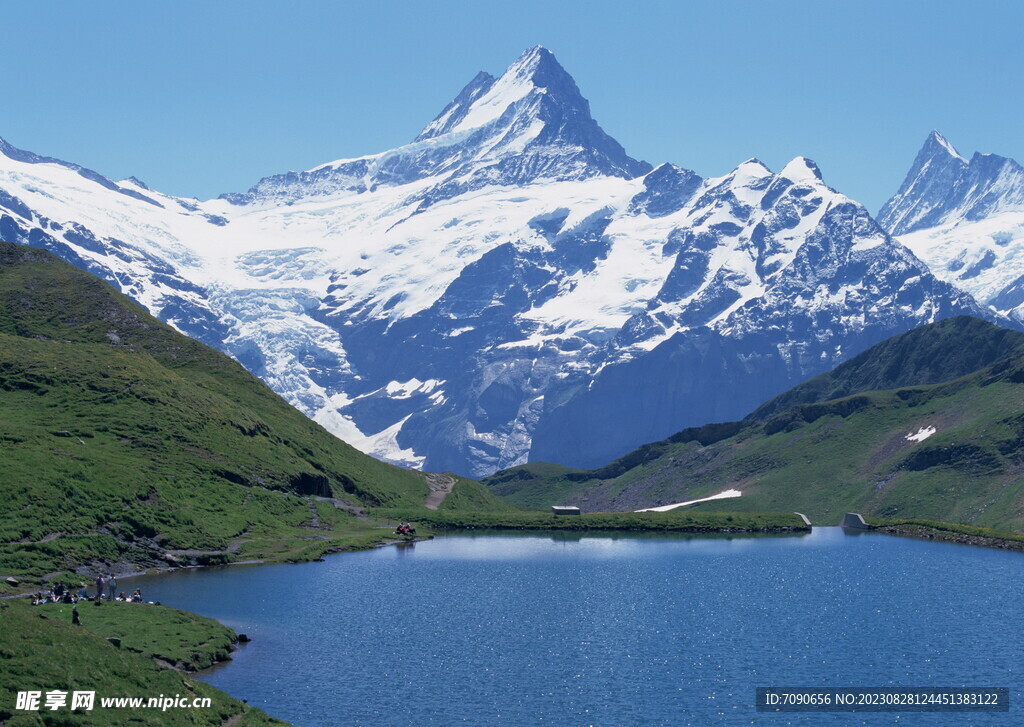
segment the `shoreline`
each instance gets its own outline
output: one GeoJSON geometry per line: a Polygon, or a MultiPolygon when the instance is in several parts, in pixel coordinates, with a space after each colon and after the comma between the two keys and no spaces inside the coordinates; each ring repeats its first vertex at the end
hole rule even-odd
{"type": "MultiPolygon", "coordinates": [[[[646,523],[594,523],[587,515],[619,515],[619,513],[592,513],[553,522],[546,518],[517,519],[503,515],[482,518],[483,522],[455,522],[456,518],[443,516],[441,510],[406,519],[421,523],[427,532],[422,535],[399,538],[390,533],[372,541],[329,545],[320,552],[306,557],[294,554],[290,557],[254,559],[216,563],[195,562],[181,565],[166,562],[141,569],[137,566],[131,570],[114,572],[115,579],[123,580],[188,570],[264,565],[296,564],[323,561],[324,556],[370,550],[406,543],[423,542],[433,539],[436,531],[441,534],[495,530],[543,532],[576,532],[585,531],[631,533],[654,532],[667,534],[728,535],[800,534],[811,532],[812,525],[771,525],[753,526],[688,523],[659,527],[646,523]]],[[[970,533],[968,529],[982,531],[986,529],[949,523],[911,519],[869,518],[870,531],[898,537],[907,537],[1006,550],[1024,553],[1024,536],[1004,537],[1000,531],[970,533]]],[[[0,595],[0,601],[30,597],[44,587],[39,584],[24,592],[0,595]]],[[[95,575],[76,574],[75,579],[84,580],[87,588],[92,585],[95,575]]]]}
{"type": "Polygon", "coordinates": [[[81,582],[89,589],[98,573],[113,574],[117,580],[190,568],[313,562],[329,554],[367,550],[409,540],[395,535],[394,522],[416,522],[424,533],[411,541],[429,539],[432,530],[461,530],[502,529],[558,532],[589,530],[629,532],[670,532],[700,534],[780,534],[809,532],[811,528],[792,513],[697,513],[684,512],[654,513],[588,513],[578,516],[556,518],[541,511],[524,511],[428,510],[417,508],[376,508],[373,519],[382,524],[372,528],[336,533],[332,539],[319,534],[313,543],[309,538],[282,537],[260,541],[259,546],[239,553],[237,548],[214,551],[184,551],[168,549],[149,539],[137,541],[111,561],[88,559],[75,565],[67,564],[64,570],[35,575],[15,572],[8,575],[14,582],[0,583],[0,599],[23,597],[48,589],[54,582],[63,581],[75,588],[81,582]]]}
{"type": "Polygon", "coordinates": [[[897,537],[905,537],[923,540],[937,541],[970,546],[1024,553],[1024,539],[1020,540],[996,536],[954,531],[928,525],[915,523],[902,523],[900,524],[872,525],[869,531],[897,537]]]}
{"type": "MultiPolygon", "coordinates": [[[[230,662],[244,639],[233,629],[214,619],[170,607],[137,604],[97,605],[92,608],[59,603],[33,606],[21,600],[0,601],[0,649],[19,668],[0,671],[0,722],[12,718],[20,724],[14,700],[15,694],[27,688],[52,687],[58,690],[87,689],[97,695],[116,698],[126,695],[175,695],[179,693],[203,698],[212,711],[194,714],[187,724],[220,725],[228,724],[285,725],[283,721],[205,682],[201,673],[230,662]],[[72,616],[80,611],[80,620],[72,616]]],[[[114,712],[96,716],[96,724],[119,724],[134,717],[123,711],[136,705],[114,704],[111,708],[121,710],[121,718],[114,712]]],[[[78,711],[79,716],[58,720],[63,724],[93,724],[92,719],[78,711]]],[[[178,718],[173,724],[185,724],[178,718]]]]}
{"type": "MultiPolygon", "coordinates": [[[[181,565],[155,565],[139,570],[138,567],[129,571],[117,571],[116,566],[110,566],[116,581],[188,570],[209,569],[243,566],[295,564],[323,561],[323,556],[376,549],[407,542],[419,542],[433,539],[433,533],[424,535],[398,539],[394,537],[383,537],[379,540],[365,543],[353,543],[341,545],[329,546],[319,554],[305,558],[300,557],[275,559],[271,558],[236,561],[221,563],[192,563],[181,565]]],[[[94,588],[95,576],[68,571],[75,574],[75,578],[57,578],[46,582],[49,586],[39,585],[31,586],[30,590],[18,593],[0,594],[0,600],[27,598],[38,592],[47,590],[54,583],[63,580],[84,582],[87,588],[94,588]]],[[[40,580],[46,580],[44,575],[40,580]]],[[[94,599],[88,598],[90,602],[94,599]]]]}
{"type": "Polygon", "coordinates": [[[410,542],[423,542],[433,538],[433,534],[402,539],[389,539],[364,545],[328,547],[321,556],[304,559],[278,560],[266,559],[239,561],[217,564],[193,564],[178,566],[157,567],[124,575],[114,575],[118,579],[129,579],[144,576],[152,576],[183,571],[228,568],[242,566],[281,565],[295,565],[323,561],[325,555],[333,555],[377,549],[410,542]]]}
{"type": "Polygon", "coordinates": [[[556,516],[544,511],[489,512],[442,510],[426,512],[395,508],[377,508],[374,513],[376,517],[386,520],[411,521],[434,530],[467,530],[498,529],[560,532],[571,531],[588,531],[651,532],[690,534],[756,534],[809,532],[811,528],[793,513],[704,512],[672,511],[663,513],[639,512],[589,513],[556,516]]]}

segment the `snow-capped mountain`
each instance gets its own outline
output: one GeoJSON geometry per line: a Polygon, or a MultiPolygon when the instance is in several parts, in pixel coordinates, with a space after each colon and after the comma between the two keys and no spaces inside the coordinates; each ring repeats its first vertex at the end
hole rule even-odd
{"type": "Polygon", "coordinates": [[[103,277],[183,331],[228,351],[289,401],[339,436],[376,456],[414,466],[479,476],[532,458],[579,465],[597,464],[683,427],[742,416],[771,396],[900,331],[953,314],[989,315],[968,295],[934,277],[914,255],[883,232],[862,207],[826,185],[814,163],[799,157],[777,174],[751,159],[723,177],[707,179],[671,163],[652,168],[632,158],[598,126],[575,83],[548,50],[531,48],[497,79],[481,72],[410,144],[391,151],[266,178],[245,192],[203,202],[159,194],[133,178],[116,183],[86,169],[0,145],[0,237],[51,251],[103,277]]]}
{"type": "Polygon", "coordinates": [[[604,176],[632,178],[649,170],[651,165],[628,158],[623,148],[600,128],[590,115],[589,105],[574,82],[548,50],[538,46],[527,51],[498,79],[481,71],[438,116],[408,145],[376,155],[330,162],[303,173],[291,173],[265,178],[244,194],[223,195],[224,199],[236,204],[293,202],[343,193],[373,191],[384,185],[397,186],[428,180],[428,184],[411,195],[422,207],[489,186],[529,184],[537,180],[578,180],[604,176]]]}
{"type": "Polygon", "coordinates": [[[937,132],[933,131],[920,151],[899,191],[881,210],[878,221],[928,264],[936,275],[970,292],[981,302],[1020,321],[1024,321],[1024,169],[1015,160],[993,154],[975,153],[968,161],[937,132]]]}
{"type": "Polygon", "coordinates": [[[775,175],[755,161],[748,162],[723,179],[705,181],[699,194],[670,220],[666,239],[678,245],[671,269],[657,295],[619,331],[620,355],[568,398],[557,387],[549,396],[567,402],[548,411],[535,430],[531,459],[566,461],[559,451],[572,451],[579,466],[593,466],[607,460],[607,447],[621,453],[690,425],[738,419],[751,411],[750,401],[764,401],[793,383],[825,370],[898,331],[909,330],[924,321],[982,312],[970,296],[935,278],[915,256],[888,236],[861,206],[824,185],[812,162],[799,158],[775,175]],[[651,350],[637,356],[636,348],[651,350]]]}

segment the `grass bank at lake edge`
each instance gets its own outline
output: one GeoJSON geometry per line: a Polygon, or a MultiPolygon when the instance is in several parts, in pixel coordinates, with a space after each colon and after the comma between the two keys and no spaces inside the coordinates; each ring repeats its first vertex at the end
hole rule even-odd
{"type": "Polygon", "coordinates": [[[160,665],[153,656],[197,666],[214,662],[235,639],[234,632],[213,620],[150,604],[107,603],[97,606],[84,602],[79,605],[82,626],[71,625],[71,606],[61,604],[33,607],[23,600],[0,601],[0,722],[7,727],[54,725],[108,725],[287,725],[178,670],[160,665]],[[96,691],[96,703],[93,710],[15,711],[17,691],[51,691],[96,691]],[[210,709],[101,709],[100,697],[156,697],[161,696],[210,697],[210,709]],[[105,640],[108,635],[123,639],[120,648],[105,640]]]}
{"type": "Polygon", "coordinates": [[[795,513],[751,513],[711,512],[691,513],[683,511],[673,511],[662,513],[587,513],[576,516],[557,516],[541,511],[468,512],[406,508],[381,508],[370,511],[374,517],[394,521],[410,521],[422,527],[450,529],[582,530],[662,531],[685,532],[806,532],[811,530],[795,513]]]}
{"type": "Polygon", "coordinates": [[[869,517],[865,520],[873,531],[894,535],[944,541],[956,543],[1024,552],[1024,534],[988,528],[930,520],[909,518],[891,518],[869,517]]]}
{"type": "Polygon", "coordinates": [[[15,608],[24,608],[34,615],[42,614],[48,619],[71,623],[72,609],[77,607],[83,628],[104,638],[112,637],[120,639],[122,649],[156,658],[183,671],[196,671],[230,659],[237,640],[235,631],[211,618],[157,604],[110,601],[105,600],[100,604],[90,601],[82,601],[74,605],[60,603],[26,607],[26,598],[13,601],[15,608]]]}
{"type": "Polygon", "coordinates": [[[36,561],[19,562],[15,557],[5,556],[5,548],[0,544],[0,597],[23,595],[27,592],[50,588],[56,581],[76,585],[84,582],[91,590],[94,579],[93,575],[69,569],[74,568],[112,572],[120,578],[152,572],[175,570],[182,567],[202,567],[238,564],[265,564],[313,562],[327,554],[371,549],[386,544],[393,536],[390,528],[378,522],[360,521],[342,516],[332,523],[325,512],[324,528],[320,530],[282,526],[279,533],[261,535],[239,540],[230,551],[192,551],[177,556],[174,551],[165,551],[165,558],[138,559],[130,557],[138,553],[113,551],[109,560],[103,560],[98,553],[92,554],[96,567],[80,563],[82,559],[64,550],[74,538],[59,538],[43,543],[17,546],[47,551],[36,561]],[[56,568],[49,572],[32,565],[56,568]],[[16,585],[6,582],[9,576],[17,581],[16,585]]]}

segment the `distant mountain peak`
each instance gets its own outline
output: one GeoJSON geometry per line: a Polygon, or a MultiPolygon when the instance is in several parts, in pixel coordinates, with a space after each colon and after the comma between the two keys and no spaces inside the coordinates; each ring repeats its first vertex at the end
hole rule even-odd
{"type": "Polygon", "coordinates": [[[541,63],[545,59],[554,59],[554,54],[542,45],[538,44],[525,50],[513,65],[514,66],[530,67],[531,66],[535,67],[541,63]]]}
{"type": "Polygon", "coordinates": [[[823,181],[820,169],[814,161],[806,157],[798,156],[789,162],[778,175],[794,182],[800,182],[813,180],[819,182],[823,181]]]}
{"type": "Polygon", "coordinates": [[[921,153],[927,152],[932,155],[945,153],[967,164],[967,161],[945,137],[938,130],[932,130],[926,140],[921,153]]]}
{"type": "Polygon", "coordinates": [[[748,168],[760,168],[767,172],[772,173],[769,167],[757,157],[751,157],[738,165],[735,169],[748,168]]]}
{"type": "Polygon", "coordinates": [[[899,190],[882,208],[878,217],[879,223],[892,234],[900,235],[960,220],[974,220],[1012,208],[1024,208],[1024,170],[1014,160],[997,155],[975,153],[968,162],[939,131],[932,131],[925,140],[899,190]]]}
{"type": "Polygon", "coordinates": [[[733,186],[742,186],[753,183],[766,178],[774,176],[774,172],[765,164],[761,160],[752,157],[743,162],[738,165],[722,179],[726,181],[733,186]]]}
{"type": "Polygon", "coordinates": [[[520,79],[528,79],[535,87],[544,89],[567,90],[584,102],[576,85],[575,81],[559,62],[551,51],[538,44],[524,52],[507,70],[506,74],[515,73],[520,79]]]}
{"type": "Polygon", "coordinates": [[[497,78],[481,70],[422,132],[409,144],[382,153],[327,163],[304,172],[282,174],[264,178],[246,193],[221,195],[232,204],[248,204],[259,200],[285,202],[346,192],[364,192],[380,186],[397,186],[434,177],[437,182],[414,198],[422,210],[440,201],[479,187],[529,184],[541,180],[579,180],[602,176],[633,178],[649,172],[651,165],[628,156],[622,146],[602,130],[590,114],[590,108],[573,79],[549,50],[535,45],[519,57],[497,78]]]}
{"type": "MultiPolygon", "coordinates": [[[[525,50],[497,79],[481,71],[460,93],[417,137],[413,144],[429,141],[454,149],[461,161],[445,166],[458,189],[464,191],[465,185],[525,183],[538,179],[579,179],[600,175],[631,178],[644,174],[651,169],[650,165],[630,158],[620,144],[602,130],[591,114],[589,102],[584,98],[571,75],[564,69],[550,50],[538,45],[525,50]]],[[[451,185],[446,183],[439,192],[443,196],[449,194],[451,185]]]]}
{"type": "MultiPolygon", "coordinates": [[[[576,108],[581,116],[590,117],[589,104],[582,96],[573,79],[548,49],[538,45],[527,50],[496,79],[486,72],[480,71],[451,103],[416,137],[415,141],[422,141],[455,132],[464,132],[483,127],[504,117],[511,107],[529,98],[543,94],[555,97],[556,103],[576,108]]],[[[535,117],[539,105],[534,103],[527,113],[535,117]]]]}
{"type": "Polygon", "coordinates": [[[507,72],[514,72],[524,75],[531,76],[544,66],[550,67],[553,63],[554,68],[564,74],[566,73],[556,59],[553,53],[542,45],[535,45],[525,50],[507,70],[507,72]]]}

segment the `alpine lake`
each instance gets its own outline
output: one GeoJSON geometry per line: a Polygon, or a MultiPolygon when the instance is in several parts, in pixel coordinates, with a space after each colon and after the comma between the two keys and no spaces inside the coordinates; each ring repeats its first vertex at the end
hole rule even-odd
{"type": "Polygon", "coordinates": [[[741,537],[582,533],[442,535],[423,542],[331,556],[318,563],[188,570],[131,579],[148,599],[215,618],[253,638],[226,664],[200,674],[205,681],[299,727],[430,725],[926,725],[1024,725],[1024,554],[816,526],[810,535],[741,537]],[[924,687],[1009,687],[1010,712],[771,713],[755,711],[756,687],[924,687]]]}

